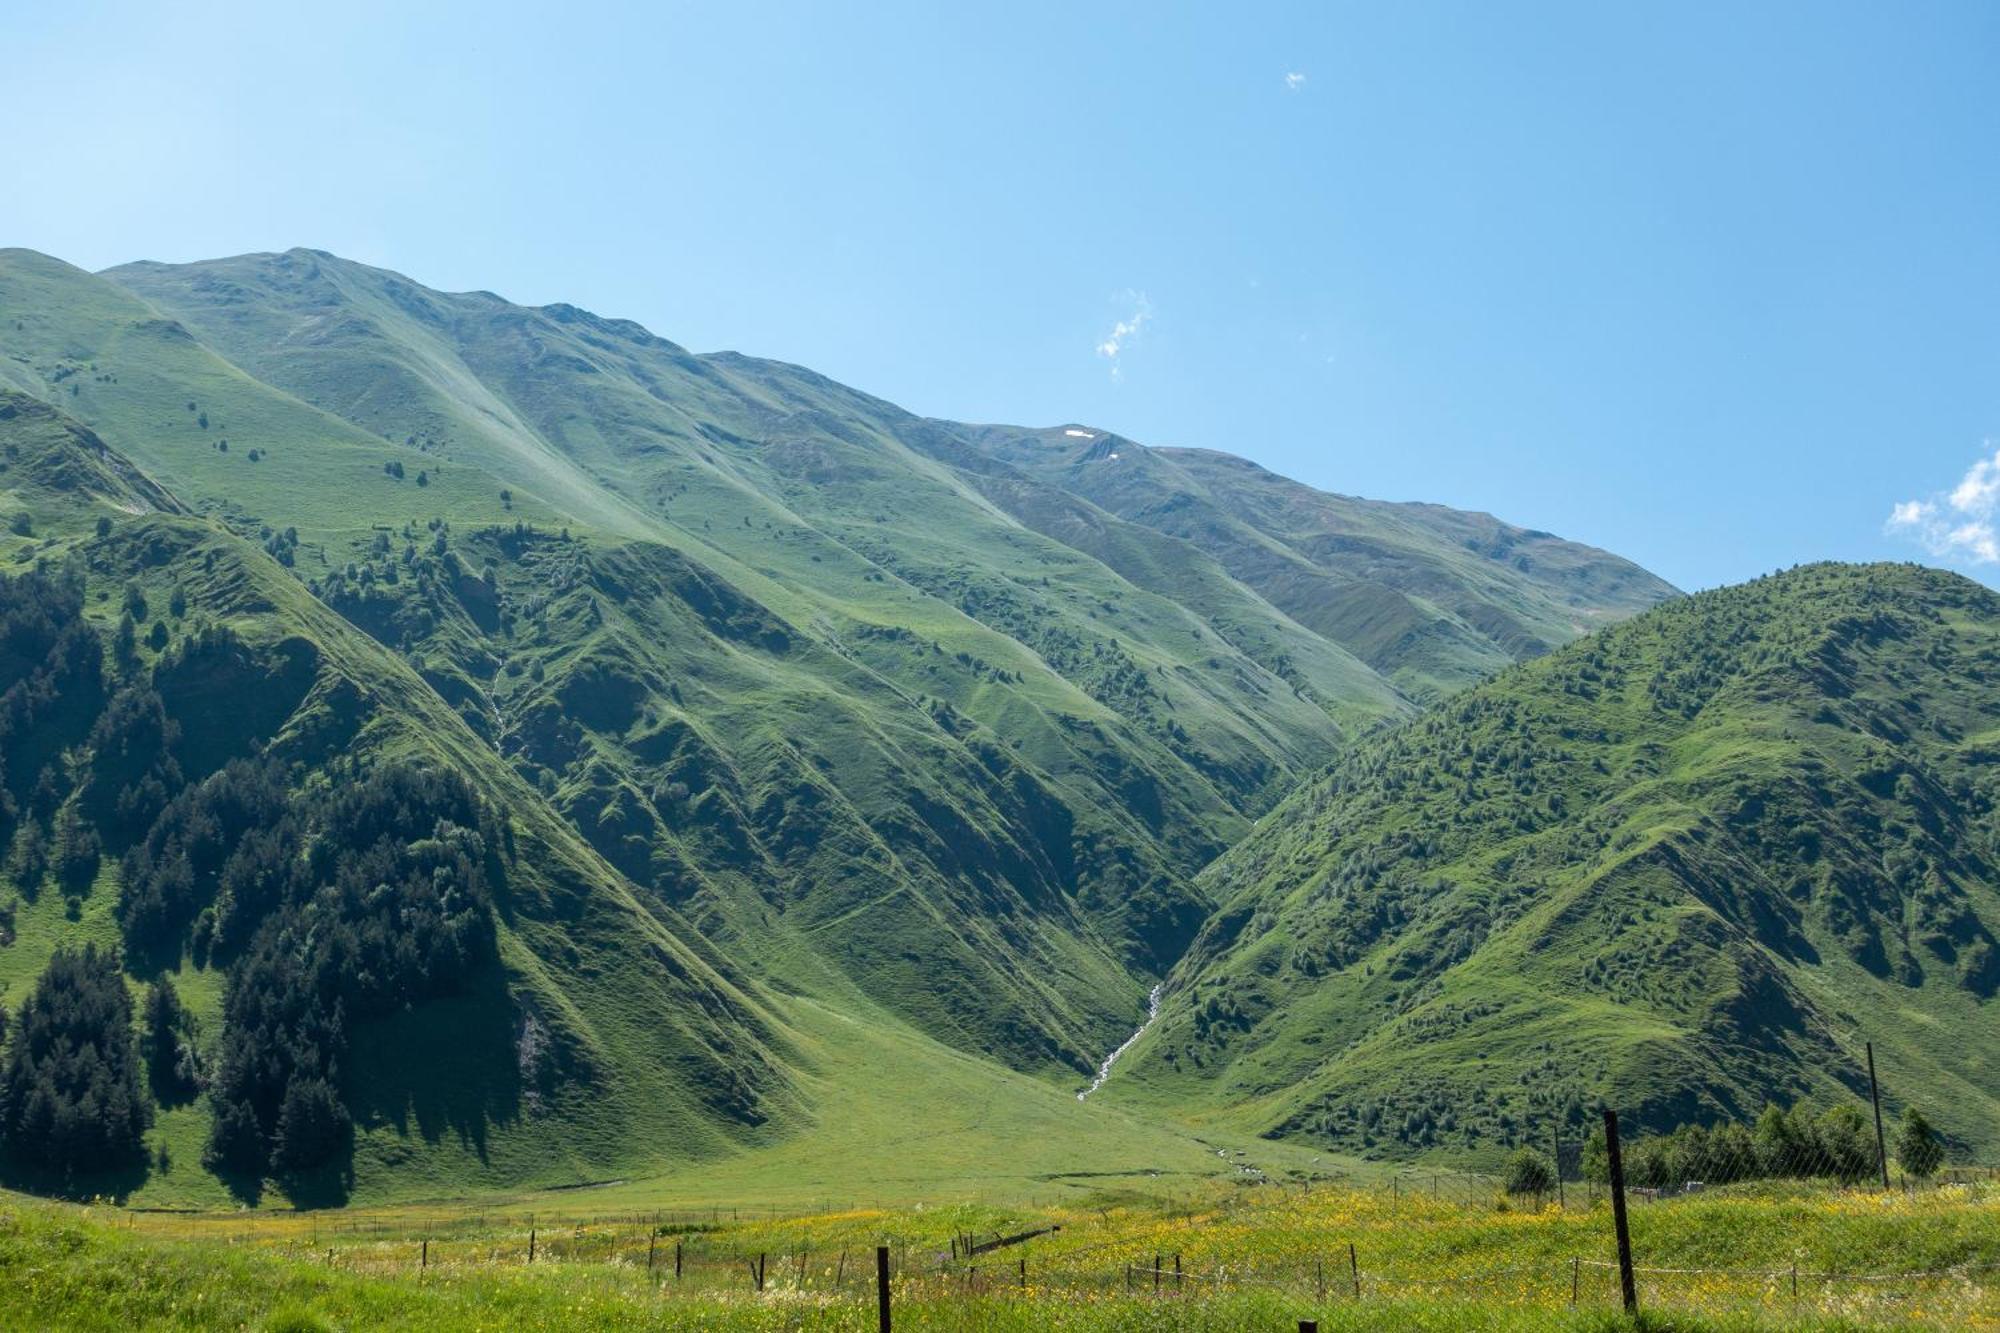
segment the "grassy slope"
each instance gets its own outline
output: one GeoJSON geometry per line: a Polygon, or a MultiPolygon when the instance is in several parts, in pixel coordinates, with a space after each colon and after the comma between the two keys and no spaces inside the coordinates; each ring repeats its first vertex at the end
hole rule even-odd
{"type": "MultiPolygon", "coordinates": [[[[1146,984],[1176,959],[1206,911],[1192,874],[1343,740],[1411,707],[1381,674],[1244,583],[1192,541],[1131,521],[970,446],[960,434],[795,368],[731,355],[694,357],[635,326],[562,306],[527,311],[486,294],[451,296],[314,252],[118,270],[108,282],[24,251],[0,253],[0,377],[66,408],[240,533],[297,527],[297,570],[428,684],[425,706],[508,759],[516,795],[530,786],[640,892],[635,901],[671,935],[690,924],[744,970],[849,1014],[1071,1079],[1134,1022],[1146,984]],[[437,523],[467,571],[454,585],[344,581],[351,563],[387,572],[409,524],[427,546],[437,523]],[[494,594],[484,598],[471,570],[490,561],[494,594]]],[[[381,1048],[450,1082],[478,1081],[450,1049],[408,1031],[381,1048]]],[[[626,927],[614,913],[597,934],[574,929],[550,946],[577,950],[579,972],[626,927]]],[[[444,1148],[396,1168],[413,1186],[464,1177],[444,1148]]],[[[654,1150],[583,1137],[575,1157],[614,1164],[654,1150]]],[[[372,1188],[383,1188],[398,1150],[386,1144],[372,1188]]],[[[285,610],[325,612],[291,586],[285,610]]],[[[522,1164],[503,1160],[482,1181],[521,1175],[522,1164]]],[[[425,1133],[450,1139],[450,1119],[430,1116],[425,1133]]],[[[628,1053],[615,1048],[605,1062],[622,1080],[628,1053]]]]}
{"type": "MultiPolygon", "coordinates": [[[[688,908],[745,956],[783,958],[787,981],[814,984],[829,970],[952,1040],[1033,1066],[1086,1067],[1138,1008],[1142,976],[1170,964],[1200,918],[1190,878],[1299,772],[1325,759],[1342,733],[1407,709],[1375,674],[1205,565],[1191,607],[1173,599],[1172,552],[1135,581],[1096,557],[1027,528],[981,493],[992,465],[961,446],[958,468],[926,422],[797,369],[735,357],[696,358],[632,325],[561,306],[525,311],[484,294],[448,295],[321,254],[293,252],[183,267],[131,266],[113,274],[255,372],[366,428],[499,469],[531,439],[648,516],[642,541],[621,529],[593,560],[619,595],[558,598],[543,628],[506,646],[435,632],[414,645],[435,663],[530,650],[541,677],[464,681],[512,730],[502,741],[557,777],[562,806],[623,867],[684,902],[690,864],[715,891],[688,908]],[[631,690],[631,705],[586,717],[579,744],[546,745],[538,720],[609,680],[631,690]],[[689,560],[752,633],[717,634],[717,616],[691,613],[682,571],[689,560]],[[677,781],[692,788],[686,806],[654,795],[677,781]]],[[[510,597],[535,601],[545,574],[502,558],[498,580],[510,597]]]]}
{"type": "MultiPolygon", "coordinates": [[[[240,527],[298,526],[302,538],[298,571],[307,578],[342,568],[351,557],[365,556],[379,526],[439,519],[459,530],[482,519],[529,522],[546,532],[561,522],[644,565],[674,564],[675,580],[651,579],[660,600],[600,632],[538,636],[532,645],[549,649],[532,693],[544,707],[602,682],[607,660],[631,654],[646,668],[630,678],[653,687],[685,682],[723,662],[716,689],[702,696],[728,702],[700,725],[721,738],[717,807],[742,797],[749,812],[723,808],[721,842],[742,844],[749,816],[763,815],[762,832],[784,834],[788,814],[796,804],[830,808],[843,828],[821,835],[822,862],[844,851],[853,854],[845,872],[815,873],[795,894],[819,885],[879,886],[866,900],[885,909],[871,922],[853,921],[850,934],[876,945],[894,941],[902,946],[887,963],[834,953],[830,973],[841,983],[851,974],[874,996],[909,996],[908,1014],[933,1021],[948,1007],[964,1016],[941,1030],[1022,1063],[1084,1064],[1130,1020],[1144,987],[1127,972],[1126,950],[1058,915],[1026,929],[1049,938],[1012,956],[1016,973],[1047,994],[987,1019],[977,1002],[1008,993],[1007,978],[978,936],[980,903],[941,901],[926,889],[955,876],[952,866],[906,875],[895,854],[921,855],[923,848],[896,848],[901,828],[927,829],[926,812],[913,812],[902,794],[938,784],[936,751],[948,750],[948,773],[977,764],[977,755],[940,726],[929,710],[866,665],[851,666],[760,605],[752,607],[725,575],[675,556],[674,530],[655,521],[649,529],[658,542],[628,543],[617,528],[585,527],[620,502],[603,491],[599,509],[551,511],[511,474],[505,487],[467,459],[508,465],[499,449],[419,437],[416,447],[364,442],[380,438],[243,377],[254,389],[290,412],[291,437],[300,447],[266,444],[274,453],[255,465],[242,458],[242,431],[228,453],[176,444],[142,413],[100,413],[96,424],[150,466],[181,467],[193,495],[234,517],[240,527]],[[722,641],[700,628],[691,640],[654,636],[662,625],[740,611],[777,632],[754,640],[722,641]],[[861,757],[888,753],[882,765],[863,766],[859,781],[829,780],[796,752],[795,736],[819,741],[817,754],[861,757]],[[310,435],[324,423],[351,438],[372,469],[347,477],[339,451],[319,445],[310,435]],[[958,960],[931,975],[963,982],[931,988],[914,962],[932,954],[958,960]],[[290,457],[293,467],[282,486],[245,489],[244,480],[274,479],[270,461],[290,457]],[[381,460],[404,463],[405,481],[381,473],[381,460]],[[419,470],[431,474],[425,488],[412,484],[419,470]],[[796,641],[813,647],[809,654],[791,650],[796,641]]],[[[32,255],[13,254],[0,268],[1,317],[21,311],[26,328],[8,341],[31,349],[14,364],[43,372],[38,391],[61,398],[63,362],[31,337],[44,325],[42,342],[67,347],[131,348],[130,329],[171,323],[112,285],[32,255]]],[[[519,644],[499,625],[476,623],[447,606],[410,609],[428,623],[417,635],[394,634],[392,644],[423,656],[427,675],[471,724],[498,740],[502,686],[529,685],[517,676],[494,682],[501,661],[529,644],[519,644]]],[[[606,753],[565,762],[564,809],[585,811],[594,838],[608,806],[651,810],[644,794],[656,778],[623,750],[623,729],[604,743],[606,753]]],[[[175,383],[196,373],[180,363],[198,361],[197,370],[215,358],[188,339],[169,345],[176,359],[161,360],[149,344],[145,364],[131,366],[109,350],[95,357],[104,393],[133,394],[135,382],[175,383]]],[[[1157,879],[1180,899],[1183,938],[1195,914],[1185,893],[1186,873],[1216,848],[1235,817],[1211,798],[1182,822],[1208,832],[1179,875],[1163,873],[1158,856],[1140,882],[1157,879]]],[[[760,922],[768,912],[761,859],[733,849],[722,856],[712,844],[696,851],[728,874],[716,892],[725,898],[748,878],[758,881],[735,904],[739,918],[760,922]]],[[[1117,725],[1116,716],[1051,673],[1041,672],[1028,717],[1040,717],[1042,706],[1117,725]]],[[[955,821],[1018,844],[1030,835],[1029,823],[1016,802],[996,809],[991,801],[957,821],[948,809],[944,838],[955,821]]],[[[676,893],[693,893],[706,883],[663,821],[649,817],[655,848],[676,893]]],[[[947,609],[906,590],[898,622],[928,629],[927,616],[958,633],[977,632],[947,609]]],[[[703,552],[751,586],[776,597],[783,588],[712,551],[703,552]]],[[[541,572],[509,566],[510,593],[534,600],[546,589],[512,580],[524,572],[533,581],[541,572]]],[[[595,626],[604,602],[593,589],[574,610],[595,626]]],[[[237,418],[210,394],[206,408],[213,429],[237,418]]],[[[655,888],[650,854],[621,862],[655,888]]],[[[665,697],[657,700],[669,722],[689,715],[665,697]]],[[[617,855],[625,834],[599,836],[600,846],[617,855]]],[[[370,384],[370,394],[394,397],[393,380],[370,384]]],[[[828,968],[808,969],[802,979],[815,982],[828,968]]],[[[988,650],[1021,654],[1006,641],[988,650]]],[[[968,695],[981,687],[963,670],[968,695]]]]}
{"type": "Polygon", "coordinates": [[[1765,1099],[1850,1094],[1863,1087],[1862,1040],[1875,1042],[1889,1110],[1916,1100],[1967,1150],[1991,1152],[2000,1118],[1991,1005],[2000,977],[1991,751],[2000,729],[2000,600],[1970,581],[1912,567],[1815,566],[1673,604],[1504,675],[1358,751],[1298,794],[1207,873],[1221,907],[1179,973],[1165,1014],[1131,1058],[1126,1091],[1137,1099],[1207,1099],[1236,1124],[1367,1150],[1481,1152],[1546,1133],[1600,1096],[1645,1122],[1755,1113],[1765,1099]]]}
{"type": "MultiPolygon", "coordinates": [[[[403,663],[317,600],[263,552],[206,520],[164,513],[130,514],[136,495],[170,502],[99,457],[94,436],[44,408],[0,395],[0,438],[13,447],[0,486],[37,516],[36,537],[0,550],[0,562],[70,564],[86,571],[86,611],[109,628],[128,582],[137,582],[177,638],[199,620],[229,625],[257,652],[311,664],[291,692],[272,699],[234,691],[228,712],[195,698],[180,723],[227,753],[268,752],[304,762],[310,774],[331,757],[405,756],[459,770],[512,821],[519,859],[500,907],[503,972],[468,996],[433,1003],[357,1033],[354,1085],[364,1090],[353,1188],[363,1196],[582,1178],[725,1153],[753,1137],[739,1116],[717,1110],[724,1100],[755,1107],[775,1132],[806,1123],[787,1081],[782,1027],[724,971],[695,932],[658,904],[646,904],[403,663]],[[529,1013],[567,1060],[571,1075],[546,1089],[532,1089],[517,1046],[529,1013]],[[184,620],[165,610],[177,586],[189,604],[184,620]],[[98,517],[114,520],[108,537],[94,535],[98,517]]],[[[92,891],[72,903],[48,889],[32,902],[13,898],[15,941],[0,951],[0,993],[17,1003],[59,943],[115,943],[116,861],[108,858],[92,891]]],[[[140,1198],[222,1202],[222,1188],[197,1168],[207,1111],[201,1103],[164,1113],[155,1136],[174,1164],[144,1185],[140,1198]]],[[[219,1025],[221,978],[183,957],[177,986],[210,1033],[219,1025]]]]}
{"type": "Polygon", "coordinates": [[[1322,493],[1226,453],[1192,449],[1150,449],[1106,433],[1071,427],[1036,430],[990,425],[960,428],[983,450],[1127,519],[1185,539],[1210,554],[1232,575],[1299,623],[1352,651],[1413,697],[1429,700],[1675,595],[1671,586],[1614,555],[1477,514],[1426,504],[1395,504],[1322,493]]]}
{"type": "MultiPolygon", "coordinates": [[[[355,1167],[354,1198],[372,1202],[631,1175],[632,1183],[587,1194],[601,1207],[632,1198],[794,1203],[837,1195],[906,1201],[952,1195],[1009,1198],[1139,1179],[1208,1177],[1219,1170],[1213,1149],[1182,1134],[943,1046],[851,992],[838,1009],[808,998],[766,994],[752,1003],[645,917],[618,880],[397,660],[311,598],[257,550],[202,521],[131,516],[140,496],[169,511],[176,503],[138,478],[86,431],[39,401],[0,392],[1,493],[39,520],[33,539],[6,538],[9,563],[88,561],[94,614],[112,616],[127,574],[136,577],[157,609],[179,585],[195,617],[225,620],[254,643],[307,640],[322,663],[318,681],[275,742],[282,754],[334,710],[327,701],[349,684],[370,695],[375,715],[353,743],[359,752],[420,753],[459,766],[514,813],[523,862],[504,935],[513,992],[436,1003],[369,1031],[357,1044],[356,1082],[372,1089],[355,1167]],[[551,1022],[571,1021],[594,1063],[622,1071],[614,1086],[592,1086],[539,1121],[501,1091],[519,1081],[492,1060],[513,1054],[514,1024],[524,1003],[551,1022]],[[689,1058],[688,1041],[738,1050],[719,1073],[781,1080],[761,1108],[773,1121],[762,1133],[723,1133],[698,1100],[701,1071],[689,1058]],[[654,950],[739,1010],[727,1034],[704,1029],[701,1004],[644,965],[654,950]],[[740,1050],[745,1024],[769,1031],[765,1050],[740,1050]],[[505,1023],[506,1050],[491,1049],[495,1022],[505,1023]],[[115,521],[110,538],[94,537],[97,517],[115,521]]],[[[0,997],[25,994],[59,943],[116,945],[116,871],[109,861],[96,886],[72,905],[52,891],[14,905],[15,942],[0,951],[0,997]]],[[[139,1203],[223,1205],[229,1196],[196,1166],[208,1124],[204,1102],[163,1112],[151,1140],[170,1162],[132,1196],[139,1203]]],[[[183,998],[212,1033],[220,1020],[221,974],[183,959],[174,976],[183,998]]]]}
{"type": "MultiPolygon", "coordinates": [[[[307,541],[301,559],[309,566],[380,524],[421,523],[436,515],[456,523],[511,520],[490,477],[430,459],[420,451],[374,436],[253,378],[198,343],[185,328],[119,288],[54,259],[25,250],[0,250],[0,384],[54,402],[189,505],[243,525],[263,521],[297,526],[307,541]],[[389,460],[406,461],[409,480],[392,484],[382,471],[389,460]],[[428,467],[438,474],[420,489],[413,478],[428,467]]],[[[522,516],[546,523],[560,519],[555,510],[526,501],[522,516]]]]}

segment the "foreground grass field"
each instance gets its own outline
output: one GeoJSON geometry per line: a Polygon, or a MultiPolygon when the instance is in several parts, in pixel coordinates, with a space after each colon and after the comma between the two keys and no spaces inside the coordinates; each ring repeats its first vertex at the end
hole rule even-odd
{"type": "MultiPolygon", "coordinates": [[[[1306,1317],[1326,1328],[1620,1329],[1608,1207],[1585,1199],[1528,1207],[1462,1181],[1436,1197],[1407,1187],[1208,1187],[1197,1197],[1109,1195],[1064,1206],[1006,1208],[973,1204],[796,1215],[719,1207],[608,1215],[583,1196],[541,1198],[532,1213],[448,1208],[325,1213],[149,1214],[10,1199],[0,1208],[0,1327],[56,1329],[874,1329],[873,1248],[890,1246],[897,1329],[982,1330],[1294,1329],[1306,1317]],[[1026,1231],[1044,1232],[1018,1244],[967,1251],[1026,1231]]],[[[1635,1206],[1632,1223],[1648,1329],[2000,1327],[2000,1197],[1988,1183],[1909,1194],[1768,1186],[1635,1206]]]]}

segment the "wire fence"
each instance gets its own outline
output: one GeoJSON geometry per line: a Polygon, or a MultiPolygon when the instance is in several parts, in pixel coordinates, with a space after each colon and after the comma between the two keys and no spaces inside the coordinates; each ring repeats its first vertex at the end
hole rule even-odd
{"type": "Polygon", "coordinates": [[[1879,1126],[1866,1104],[1768,1112],[1754,1123],[1621,1137],[1615,1119],[1548,1126],[1545,1152],[1522,1145],[1501,1174],[1405,1169],[1345,1180],[1263,1175],[1186,1198],[1019,1210],[831,1208],[801,1214],[717,1207],[601,1214],[451,1210],[384,1214],[128,1214],[129,1226],[166,1237],[268,1247],[349,1272],[430,1280],[505,1267],[586,1265],[650,1287],[662,1299],[792,1300],[804,1308],[849,1312],[878,1301],[877,1247],[883,1245],[894,1299],[933,1306],[998,1301],[1201,1302],[1259,1293],[1304,1321],[1351,1303],[1458,1302],[1534,1310],[1637,1308],[1839,1319],[1854,1324],[2000,1325],[2000,1171],[1947,1161],[1947,1147],[1909,1117],[1879,1126]]]}

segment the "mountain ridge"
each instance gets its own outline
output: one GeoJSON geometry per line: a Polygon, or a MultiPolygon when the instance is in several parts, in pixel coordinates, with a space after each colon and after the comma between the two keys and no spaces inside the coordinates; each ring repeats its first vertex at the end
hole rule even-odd
{"type": "Polygon", "coordinates": [[[1911,567],[1817,565],[1681,600],[1506,672],[1347,755],[1203,873],[1218,909],[1176,972],[1160,1022],[1126,1060],[1132,1095],[1218,1101],[1266,1132],[1394,1154],[1507,1146],[1604,1098],[1645,1126],[1754,1115],[1763,1103],[1850,1093],[1864,1084],[1863,1039],[1900,1072],[1891,1106],[1918,1099],[1966,1146],[1990,1144],[1995,1100],[1988,1046],[1973,1038],[2000,984],[1988,761],[1999,704],[2000,598],[1969,579],[1911,567]]]}
{"type": "MultiPolygon", "coordinates": [[[[789,1020],[861,1014],[905,1060],[929,1041],[1032,1076],[1066,1097],[1125,1034],[1210,916],[1200,872],[1306,775],[1429,696],[1671,589],[1612,557],[1477,518],[1462,521],[1559,566],[1549,572],[1469,549],[1445,521],[1391,523],[1300,487],[1312,523],[1360,522],[1386,566],[1360,577],[1301,538],[1208,501],[1221,534],[1160,524],[1143,503],[1125,515],[978,428],[925,419],[803,368],[732,353],[697,355],[640,327],[563,304],[519,308],[490,293],[437,293],[389,271],[300,250],[187,265],[132,264],[94,276],[30,252],[0,251],[0,383],[62,408],[111,455],[127,455],[256,567],[263,616],[338,630],[349,659],[394,675],[488,775],[479,790],[555,821],[565,862],[613,887],[601,905],[586,890],[539,937],[562,967],[502,929],[503,975],[513,977],[581,1031],[606,1028],[592,1067],[610,1093],[578,1155],[600,1164],[665,1162],[692,1148],[608,1146],[609,1126],[664,1074],[625,1077],[644,1022],[608,990],[566,977],[627,969],[657,931],[682,973],[718,972],[760,1028],[740,1044],[695,1021],[690,1087],[741,1086],[718,1103],[655,1097],[719,1152],[797,1132],[815,1113],[799,1091],[852,1072],[815,1070],[789,1020]],[[1563,551],[1611,590],[1573,589],[1582,618],[1558,623],[1563,551]],[[1270,554],[1262,589],[1231,563],[1245,547],[1270,554]],[[1328,618],[1328,588],[1387,614],[1328,618]],[[1413,570],[1430,580],[1419,595],[1393,586],[1413,570]]],[[[358,1094],[441,1040],[421,1006],[398,1018],[352,1078],[358,1094]]],[[[362,1124],[362,1189],[379,1192],[403,1117],[362,1124]]],[[[159,595],[183,583],[188,548],[167,543],[139,578],[159,595]]],[[[10,542],[22,561],[93,550],[90,530],[71,528],[56,543],[10,542]]],[[[220,979],[194,964],[178,973],[217,1018],[220,979]]],[[[450,1145],[426,1139],[421,1169],[451,1177],[450,1145]]],[[[516,1157],[475,1179],[551,1170],[516,1157]]],[[[1129,446],[1181,474],[1203,463],[1129,446]]],[[[183,1143],[200,1110],[170,1116],[183,1143]]]]}

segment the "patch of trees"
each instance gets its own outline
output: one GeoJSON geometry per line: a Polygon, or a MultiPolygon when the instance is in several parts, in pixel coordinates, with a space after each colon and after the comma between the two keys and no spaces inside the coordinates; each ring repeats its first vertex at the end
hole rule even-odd
{"type": "Polygon", "coordinates": [[[463,988],[474,972],[495,956],[492,889],[503,873],[493,818],[460,777],[393,764],[332,793],[292,798],[277,822],[240,833],[213,880],[213,949],[234,959],[225,992],[223,1032],[210,1083],[216,1118],[205,1160],[214,1168],[249,1174],[302,1171],[324,1164],[344,1151],[351,1125],[339,1091],[352,1025],[463,988]]]}
{"type": "Polygon", "coordinates": [[[80,952],[58,950],[19,1013],[0,1071],[0,1140],[12,1162],[23,1171],[70,1181],[78,1176],[129,1166],[144,1159],[143,1137],[152,1117],[133,1036],[131,1004],[117,955],[88,945],[80,952]]]}
{"type": "Polygon", "coordinates": [[[127,943],[137,949],[178,953],[179,943],[192,927],[196,960],[205,962],[220,933],[225,957],[244,942],[260,917],[272,882],[291,873],[284,860],[300,840],[282,771],[270,764],[238,759],[165,803],[147,832],[125,855],[117,913],[127,943]]]}
{"type": "MultiPolygon", "coordinates": [[[[126,857],[117,917],[133,947],[174,954],[190,938],[197,958],[228,969],[221,1037],[208,1079],[216,1117],[206,1159],[212,1167],[248,1175],[309,1170],[341,1154],[349,1136],[349,1116],[339,1091],[352,1025],[458,989],[495,954],[491,893],[503,871],[494,819],[461,778],[394,764],[335,790],[299,794],[277,764],[237,760],[176,796],[126,857]]],[[[161,1096],[189,1093],[204,1074],[170,991],[148,1002],[148,1066],[161,1096]]]]}
{"type": "Polygon", "coordinates": [[[105,695],[102,642],[82,615],[83,586],[80,579],[35,574],[0,579],[0,838],[6,843],[8,871],[25,893],[33,895],[52,866],[72,881],[95,873],[95,837],[77,823],[74,809],[64,805],[63,750],[83,738],[105,695]]]}
{"type": "MultiPolygon", "coordinates": [[[[1761,1179],[1830,1179],[1850,1184],[1878,1179],[1881,1168],[1872,1120],[1858,1105],[1842,1103],[1817,1111],[1801,1103],[1787,1110],[1768,1105],[1753,1125],[1725,1123],[1712,1127],[1685,1124],[1666,1134],[1642,1138],[1624,1149],[1626,1183],[1640,1188],[1677,1189],[1691,1181],[1714,1185],[1761,1179]]],[[[1893,1143],[1894,1156],[1907,1174],[1921,1180],[1934,1175],[1943,1161],[1944,1147],[1922,1112],[1907,1107],[1893,1143]]],[[[1601,1129],[1586,1145],[1581,1163],[1586,1178],[1602,1183],[1608,1180],[1608,1159],[1601,1129]]]]}

